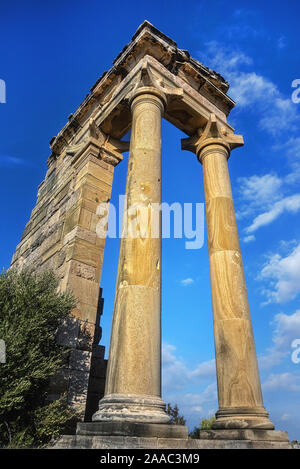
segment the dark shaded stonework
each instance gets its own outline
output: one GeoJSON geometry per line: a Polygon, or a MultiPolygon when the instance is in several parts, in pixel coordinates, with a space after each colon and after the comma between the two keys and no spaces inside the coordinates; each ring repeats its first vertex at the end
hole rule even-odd
{"type": "Polygon", "coordinates": [[[99,401],[104,396],[105,381],[107,361],[104,357],[105,353],[105,347],[99,344],[102,334],[102,329],[100,325],[100,321],[103,310],[104,301],[102,297],[102,288],[100,290],[97,315],[96,320],[96,326],[92,328],[88,322],[81,321],[73,317],[68,318],[61,327],[57,334],[57,340],[59,344],[69,347],[71,350],[66,360],[66,364],[59,373],[51,378],[49,388],[48,401],[53,401],[59,398],[67,389],[67,398],[69,406],[76,407],[81,413],[84,421],[89,422],[93,414],[97,409],[99,401]]]}
{"type": "Polygon", "coordinates": [[[102,288],[100,291],[98,305],[97,322],[99,325],[94,336],[94,341],[92,347],[92,353],[90,370],[88,386],[87,397],[84,422],[92,422],[92,415],[97,411],[100,399],[104,396],[107,361],[104,357],[105,351],[105,347],[99,344],[102,334],[102,329],[100,326],[100,318],[103,312],[104,300],[102,297],[102,288]]]}

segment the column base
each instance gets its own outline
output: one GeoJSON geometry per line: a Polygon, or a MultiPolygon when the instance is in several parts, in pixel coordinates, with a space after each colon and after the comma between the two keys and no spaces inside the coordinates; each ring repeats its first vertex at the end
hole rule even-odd
{"type": "Polygon", "coordinates": [[[113,422],[98,422],[78,423],[76,433],[77,435],[97,437],[98,436],[113,437],[117,436],[126,437],[157,438],[165,438],[188,439],[188,428],[182,425],[168,424],[138,423],[122,421],[115,421],[113,422]]]}
{"type": "Polygon", "coordinates": [[[109,394],[99,401],[99,408],[92,418],[92,422],[127,422],[140,423],[163,424],[168,424],[170,421],[170,417],[165,410],[165,404],[161,398],[156,396],[125,394],[109,394]]]}
{"type": "Polygon", "coordinates": [[[275,431],[249,430],[232,430],[200,431],[200,439],[191,439],[186,436],[177,436],[179,432],[187,428],[179,425],[136,424],[130,423],[126,430],[124,423],[116,422],[118,423],[108,424],[114,426],[114,435],[104,433],[101,434],[97,433],[97,425],[103,426],[99,430],[106,432],[108,427],[105,429],[106,422],[99,423],[79,423],[76,435],[65,435],[60,437],[49,444],[49,448],[54,449],[102,449],[106,450],[111,449],[172,449],[176,450],[225,449],[292,449],[293,445],[288,440],[287,432],[275,431]],[[127,433],[134,430],[135,436],[127,436],[127,433]],[[172,428],[172,433],[169,433],[169,427],[172,428]],[[147,436],[137,436],[142,434],[147,436]],[[149,432],[150,428],[154,431],[149,432]]]}
{"type": "Polygon", "coordinates": [[[269,415],[267,411],[263,408],[227,408],[229,409],[224,408],[219,410],[216,414],[216,420],[212,427],[214,430],[229,429],[247,429],[270,430],[274,430],[274,425],[269,419],[269,415]]]}
{"type": "Polygon", "coordinates": [[[204,440],[234,440],[238,441],[242,440],[259,441],[282,442],[289,442],[289,437],[287,431],[268,430],[248,429],[220,429],[218,430],[201,430],[199,434],[199,439],[204,440]]]}

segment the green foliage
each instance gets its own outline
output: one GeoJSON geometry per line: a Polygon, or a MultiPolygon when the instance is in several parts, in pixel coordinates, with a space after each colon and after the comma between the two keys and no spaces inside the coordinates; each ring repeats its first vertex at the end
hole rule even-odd
{"type": "Polygon", "coordinates": [[[67,408],[64,398],[47,405],[45,401],[49,378],[61,368],[68,352],[67,348],[57,345],[55,338],[57,329],[62,320],[67,317],[75,306],[75,300],[70,294],[57,292],[57,281],[53,273],[48,272],[38,276],[32,271],[24,270],[19,273],[11,270],[0,274],[0,339],[4,339],[6,346],[6,364],[0,364],[0,447],[24,447],[41,446],[58,434],[67,426],[74,417],[74,412],[67,408]]]}
{"type": "Polygon", "coordinates": [[[189,437],[193,439],[197,439],[201,436],[200,435],[201,430],[207,430],[211,429],[214,422],[215,422],[215,418],[214,416],[210,418],[202,418],[199,427],[195,427],[191,433],[190,431],[189,437]]]}
{"type": "Polygon", "coordinates": [[[203,418],[201,419],[200,430],[207,430],[211,429],[215,421],[216,420],[214,416],[210,418],[203,418]]]}
{"type": "Polygon", "coordinates": [[[171,417],[171,422],[177,425],[185,425],[186,423],[186,421],[184,417],[179,415],[179,409],[176,403],[173,408],[168,402],[167,407],[167,412],[171,417]]]}

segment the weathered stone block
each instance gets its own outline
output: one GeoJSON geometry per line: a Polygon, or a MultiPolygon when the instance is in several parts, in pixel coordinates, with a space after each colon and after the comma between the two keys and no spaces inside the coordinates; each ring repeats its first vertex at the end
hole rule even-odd
{"type": "Polygon", "coordinates": [[[180,425],[136,423],[125,421],[118,421],[110,422],[108,421],[102,422],[96,421],[98,422],[92,422],[78,423],[76,433],[78,435],[107,436],[124,436],[148,438],[174,438],[183,439],[188,437],[188,431],[187,427],[180,425]]]}
{"type": "Polygon", "coordinates": [[[288,432],[285,431],[271,430],[245,429],[228,429],[224,430],[200,430],[200,439],[209,440],[240,440],[263,441],[271,441],[275,442],[280,441],[289,441],[288,432]]]}
{"type": "Polygon", "coordinates": [[[85,321],[81,320],[80,323],[78,339],[77,348],[83,350],[92,351],[93,344],[95,339],[95,331],[96,327],[95,324],[90,322],[86,320],[85,321]]]}
{"type": "Polygon", "coordinates": [[[76,370],[71,370],[70,375],[68,397],[67,397],[69,405],[81,405],[84,410],[86,401],[88,385],[89,376],[88,372],[76,370]]]}
{"type": "Polygon", "coordinates": [[[77,342],[78,338],[80,325],[78,319],[73,317],[69,317],[65,319],[64,320],[58,329],[56,336],[56,339],[59,344],[62,345],[74,348],[77,346],[77,342]]]}
{"type": "Polygon", "coordinates": [[[70,436],[66,435],[51,442],[48,449],[90,449],[92,448],[99,449],[181,449],[185,450],[220,449],[292,449],[292,444],[285,442],[228,440],[205,440],[187,439],[165,438],[155,438],[116,436],[104,436],[82,435],[77,435],[70,436]]]}
{"type": "Polygon", "coordinates": [[[81,350],[76,349],[71,351],[69,359],[69,368],[73,370],[83,371],[84,372],[88,374],[90,369],[91,356],[91,352],[82,350],[81,350]]]}
{"type": "Polygon", "coordinates": [[[51,393],[57,394],[59,395],[64,393],[68,389],[68,385],[70,376],[70,371],[66,368],[60,370],[57,374],[53,375],[50,379],[50,383],[49,388],[51,393]]]}

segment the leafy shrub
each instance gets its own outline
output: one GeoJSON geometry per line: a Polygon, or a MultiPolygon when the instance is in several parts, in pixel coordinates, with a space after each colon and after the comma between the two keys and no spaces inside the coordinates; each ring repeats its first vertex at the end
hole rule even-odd
{"type": "Polygon", "coordinates": [[[48,405],[46,401],[49,378],[57,372],[62,367],[68,353],[67,349],[57,344],[55,337],[59,325],[71,312],[75,305],[75,301],[72,295],[68,293],[60,293],[57,289],[58,283],[53,273],[47,272],[38,276],[32,271],[24,270],[19,273],[13,270],[9,270],[0,274],[0,339],[5,340],[6,350],[6,363],[0,363],[0,447],[34,447],[46,444],[50,439],[63,431],[76,417],[75,412],[68,408],[64,397],[48,405]]]}

